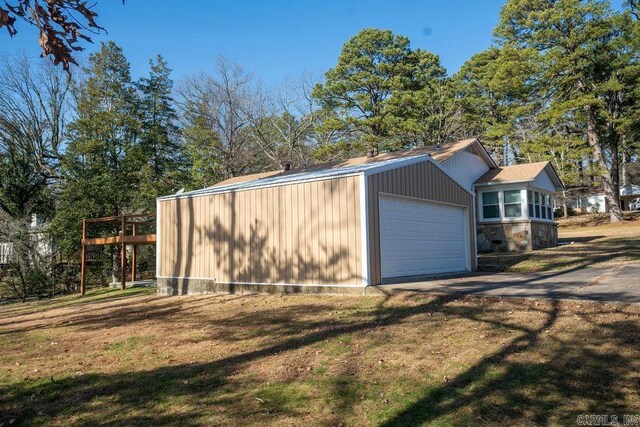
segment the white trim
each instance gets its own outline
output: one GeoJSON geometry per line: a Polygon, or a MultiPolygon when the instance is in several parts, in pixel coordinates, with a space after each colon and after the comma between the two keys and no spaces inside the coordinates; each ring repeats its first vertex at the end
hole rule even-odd
{"type": "Polygon", "coordinates": [[[464,205],[446,202],[435,200],[429,199],[410,196],[394,193],[378,192],[378,196],[384,196],[402,198],[408,199],[412,199],[418,201],[425,201],[433,203],[445,205],[462,208],[466,208],[469,206],[464,205]]]}
{"type": "Polygon", "coordinates": [[[338,169],[334,172],[321,176],[313,176],[301,177],[297,179],[294,177],[281,181],[268,183],[260,182],[254,182],[259,180],[247,181],[244,186],[239,187],[232,184],[218,188],[214,187],[191,191],[181,194],[168,195],[158,198],[160,200],[172,200],[238,192],[296,184],[301,183],[321,181],[361,175],[368,176],[404,167],[423,162],[430,162],[435,166],[467,193],[473,195],[476,193],[472,190],[468,189],[446,171],[442,165],[428,154],[392,159],[386,161],[381,161],[379,166],[361,165],[364,169],[360,169],[345,171],[338,169]]]}
{"type": "Polygon", "coordinates": [[[226,189],[222,186],[219,191],[214,188],[197,190],[177,195],[175,194],[161,197],[160,201],[171,200],[175,200],[187,198],[191,198],[222,194],[235,193],[244,191],[248,191],[260,189],[271,188],[288,185],[293,185],[302,183],[322,181],[362,175],[361,171],[357,172],[351,172],[342,174],[330,175],[319,177],[305,179],[284,181],[270,184],[256,185],[238,188],[232,188],[226,189]]]}
{"type": "MultiPolygon", "coordinates": [[[[469,215],[469,208],[465,206],[464,210],[465,222],[465,228],[464,232],[465,236],[466,256],[466,269],[469,273],[472,271],[471,262],[471,254],[472,250],[470,234],[469,215]]],[[[475,247],[472,249],[475,250],[475,247]]],[[[473,222],[475,223],[475,219],[473,222]]]]}
{"type": "Polygon", "coordinates": [[[160,200],[156,198],[156,242],[155,246],[156,254],[156,277],[158,277],[161,271],[160,265],[161,255],[160,257],[161,249],[161,235],[160,231],[161,229],[161,219],[162,219],[160,207],[160,200]]]}
{"type": "MultiPolygon", "coordinates": [[[[473,218],[472,223],[473,221],[473,244],[472,248],[475,261],[476,271],[478,266],[478,259],[477,236],[477,222],[478,224],[476,205],[476,195],[473,196],[472,206],[473,218]]],[[[474,271],[471,267],[469,271],[474,271]]]]}
{"type": "Polygon", "coordinates": [[[458,180],[451,176],[441,164],[435,160],[430,156],[429,156],[428,160],[433,164],[450,179],[455,182],[458,186],[464,190],[464,191],[473,196],[475,195],[475,191],[467,188],[458,181],[458,180]]]}
{"type": "Polygon", "coordinates": [[[422,154],[418,155],[409,157],[403,159],[403,161],[389,162],[389,163],[382,161],[380,165],[378,166],[368,168],[360,172],[367,176],[380,173],[415,164],[420,163],[424,161],[428,161],[432,157],[428,154],[422,154]]]}
{"type": "Polygon", "coordinates": [[[521,180],[517,181],[513,181],[499,182],[479,183],[475,183],[474,186],[475,187],[490,186],[505,185],[520,184],[534,182],[534,180],[521,180]]]}
{"type": "Polygon", "coordinates": [[[183,276],[158,276],[157,279],[165,279],[188,280],[203,280],[210,281],[216,284],[229,285],[247,285],[270,286],[288,286],[311,287],[329,287],[352,288],[365,288],[369,286],[357,285],[333,284],[311,284],[289,283],[284,283],[280,282],[276,283],[260,282],[225,282],[221,281],[219,282],[212,278],[183,276]]]}
{"type": "MultiPolygon", "coordinates": [[[[467,273],[472,271],[471,264],[471,251],[472,251],[470,239],[469,216],[469,207],[465,205],[462,205],[415,197],[381,192],[378,192],[378,201],[380,197],[395,198],[414,200],[422,202],[444,205],[464,209],[465,227],[465,265],[467,273]]],[[[394,277],[381,277],[381,280],[393,278],[394,277]]],[[[458,273],[457,271],[455,272],[446,272],[442,274],[458,273]]],[[[476,249],[474,246],[473,250],[477,257],[476,249]]],[[[473,221],[475,228],[475,217],[473,221]]],[[[379,222],[378,227],[380,228],[381,224],[379,222]]],[[[379,210],[380,203],[379,202],[378,208],[379,210]]]]}
{"type": "Polygon", "coordinates": [[[272,181],[268,180],[276,177],[270,177],[217,187],[210,187],[192,191],[181,194],[177,194],[160,197],[161,200],[170,200],[195,197],[238,192],[265,188],[269,188],[300,183],[313,182],[334,179],[353,176],[358,176],[362,174],[369,175],[399,168],[421,162],[426,161],[430,159],[430,155],[424,154],[401,158],[396,158],[378,161],[379,165],[372,163],[368,163],[340,168],[335,168],[335,170],[326,169],[323,175],[314,174],[311,172],[302,172],[281,178],[280,180],[272,181]]]}
{"type": "Polygon", "coordinates": [[[370,273],[369,240],[369,226],[368,205],[367,176],[363,173],[360,178],[360,203],[361,247],[361,259],[362,281],[364,286],[368,286],[371,282],[370,273]]]}

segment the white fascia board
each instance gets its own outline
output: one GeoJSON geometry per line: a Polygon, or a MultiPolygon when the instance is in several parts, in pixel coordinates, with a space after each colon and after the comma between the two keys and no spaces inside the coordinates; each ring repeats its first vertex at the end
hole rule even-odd
{"type": "Polygon", "coordinates": [[[160,228],[162,217],[160,207],[160,200],[158,197],[156,200],[156,246],[155,244],[156,252],[156,277],[160,276],[161,269],[160,262],[161,258],[160,253],[161,255],[161,239],[162,237],[160,232],[161,226],[160,228]]]}
{"type": "Polygon", "coordinates": [[[160,197],[159,200],[163,201],[212,195],[218,194],[233,193],[265,188],[270,188],[301,183],[313,182],[333,179],[361,175],[362,171],[350,172],[346,173],[339,173],[321,176],[312,177],[294,180],[281,181],[267,184],[262,184],[248,185],[240,187],[225,187],[196,190],[182,194],[177,194],[160,197]]]}
{"type": "Polygon", "coordinates": [[[395,162],[392,164],[384,164],[379,167],[371,168],[364,171],[365,177],[368,176],[411,165],[423,162],[430,162],[435,166],[449,178],[454,181],[457,185],[470,195],[475,196],[475,192],[467,188],[454,178],[450,176],[441,164],[429,155],[420,155],[418,156],[410,157],[403,161],[395,162]]]}
{"type": "Polygon", "coordinates": [[[497,186],[510,186],[516,184],[525,184],[535,181],[533,180],[518,180],[520,181],[515,181],[495,182],[476,184],[474,184],[474,187],[481,187],[488,186],[486,187],[497,186]]]}
{"type": "Polygon", "coordinates": [[[364,286],[368,286],[371,284],[370,269],[369,244],[369,227],[368,204],[368,199],[367,176],[363,173],[360,177],[360,219],[361,231],[360,229],[361,237],[361,267],[362,281],[364,286]]]}
{"type": "Polygon", "coordinates": [[[441,162],[444,164],[448,161],[453,158],[460,153],[466,151],[474,146],[478,146],[480,152],[478,156],[482,159],[489,168],[489,169],[493,169],[498,168],[497,164],[495,162],[491,157],[484,146],[479,139],[474,139],[476,140],[463,149],[456,152],[446,159],[441,162]]]}
{"type": "Polygon", "coordinates": [[[380,162],[380,165],[374,166],[363,170],[364,175],[368,176],[392,170],[411,165],[429,160],[431,156],[426,154],[422,154],[401,159],[392,159],[396,161],[390,162],[380,162]]]}
{"type": "Polygon", "coordinates": [[[429,161],[433,164],[448,177],[452,180],[461,188],[466,192],[472,196],[475,197],[475,191],[473,190],[468,189],[456,179],[448,174],[445,168],[438,162],[431,157],[429,155],[429,161]]]}
{"type": "Polygon", "coordinates": [[[365,164],[351,167],[347,170],[336,169],[335,171],[328,171],[324,173],[318,173],[300,174],[303,176],[295,176],[269,181],[269,178],[260,179],[240,184],[231,184],[227,186],[209,188],[191,191],[183,194],[177,194],[160,197],[159,200],[169,200],[227,193],[282,186],[306,182],[311,182],[353,176],[358,176],[364,174],[368,176],[372,174],[378,173],[425,161],[429,159],[437,165],[429,155],[418,155],[405,158],[391,159],[379,162],[379,165],[369,164],[365,164]]]}

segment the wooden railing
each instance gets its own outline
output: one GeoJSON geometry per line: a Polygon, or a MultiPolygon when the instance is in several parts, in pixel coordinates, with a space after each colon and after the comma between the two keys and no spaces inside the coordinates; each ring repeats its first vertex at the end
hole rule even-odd
{"type": "Polygon", "coordinates": [[[83,220],[82,239],[81,274],[81,280],[80,291],[83,296],[85,292],[86,274],[86,266],[88,255],[87,246],[94,245],[121,245],[121,289],[125,290],[126,280],[126,245],[132,245],[132,263],[131,280],[136,281],[137,245],[155,244],[156,240],[155,228],[153,233],[145,234],[139,234],[139,227],[150,226],[155,224],[155,213],[148,214],[141,214],[85,219],[83,220]],[[115,231],[119,228],[119,233],[113,233],[116,235],[96,237],[88,237],[88,227],[92,224],[112,224],[115,231]]]}

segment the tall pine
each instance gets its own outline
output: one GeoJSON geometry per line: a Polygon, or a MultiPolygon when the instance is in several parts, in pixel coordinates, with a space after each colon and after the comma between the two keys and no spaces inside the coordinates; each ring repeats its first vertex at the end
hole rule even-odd
{"type": "Polygon", "coordinates": [[[155,209],[155,197],[173,193],[183,185],[187,175],[183,144],[180,139],[180,132],[177,122],[178,118],[174,106],[175,102],[172,96],[173,82],[170,76],[171,70],[162,56],[158,55],[155,60],[150,60],[150,70],[148,76],[140,79],[136,85],[138,89],[140,98],[139,110],[142,123],[140,142],[145,162],[144,166],[140,171],[141,191],[136,203],[142,208],[149,210],[155,209]]]}
{"type": "MultiPolygon", "coordinates": [[[[100,52],[90,55],[88,65],[84,70],[86,77],[77,87],[77,118],[69,126],[69,143],[62,162],[62,180],[58,208],[52,224],[52,229],[63,252],[69,255],[76,254],[80,246],[82,218],[91,217],[114,216],[130,213],[134,210],[134,202],[139,191],[140,170],[144,165],[144,151],[140,141],[141,125],[138,112],[139,101],[130,76],[129,63],[124,56],[122,49],[113,42],[102,43],[100,52]]],[[[119,247],[112,252],[115,277],[118,277],[118,263],[119,247]]]]}

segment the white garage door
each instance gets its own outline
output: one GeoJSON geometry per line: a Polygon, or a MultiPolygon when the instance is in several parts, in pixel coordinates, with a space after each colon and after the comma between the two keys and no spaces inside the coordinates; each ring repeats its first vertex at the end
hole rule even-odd
{"type": "Polygon", "coordinates": [[[467,222],[465,208],[407,198],[384,196],[379,197],[380,220],[381,270],[383,278],[458,272],[467,270],[467,254],[468,246],[466,242],[467,222]]]}

